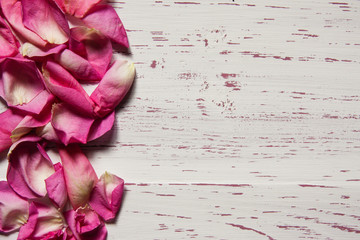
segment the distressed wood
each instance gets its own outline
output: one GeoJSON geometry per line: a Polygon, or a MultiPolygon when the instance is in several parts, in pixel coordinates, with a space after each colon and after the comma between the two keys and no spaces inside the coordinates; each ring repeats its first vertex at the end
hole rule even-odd
{"type": "MultiPolygon", "coordinates": [[[[107,170],[124,178],[127,183],[125,199],[116,223],[108,225],[110,239],[302,239],[360,239],[360,160],[360,94],[360,34],[359,1],[232,1],[228,0],[162,1],[139,0],[112,2],[127,29],[131,45],[131,59],[136,63],[137,79],[127,99],[118,109],[115,127],[109,134],[83,148],[99,174],[107,170]]],[[[5,177],[6,161],[1,161],[1,178],[5,177]]]]}

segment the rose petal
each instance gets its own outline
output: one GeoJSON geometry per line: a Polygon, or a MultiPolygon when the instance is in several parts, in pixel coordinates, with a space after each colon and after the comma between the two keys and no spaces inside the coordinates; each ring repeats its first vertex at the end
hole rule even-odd
{"type": "Polygon", "coordinates": [[[0,114],[0,122],[2,123],[0,126],[0,152],[1,152],[8,148],[12,145],[12,141],[11,138],[12,132],[16,127],[22,120],[25,117],[21,115],[14,112],[14,110],[9,109],[4,112],[0,114]]]}
{"type": "Polygon", "coordinates": [[[69,27],[64,15],[56,5],[52,1],[42,0],[37,0],[35,5],[32,0],[21,0],[22,3],[23,19],[24,26],[36,33],[43,39],[52,44],[61,44],[67,42],[69,33],[69,27]]]}
{"type": "Polygon", "coordinates": [[[54,129],[61,142],[66,145],[73,143],[86,143],[89,135],[90,129],[95,119],[83,116],[72,111],[66,106],[62,104],[54,104],[52,110],[52,118],[51,122],[54,129]]]}
{"type": "Polygon", "coordinates": [[[67,194],[65,181],[64,177],[63,168],[60,163],[58,163],[54,165],[55,171],[55,173],[53,174],[45,180],[46,186],[47,191],[49,199],[53,201],[56,205],[57,207],[62,208],[64,207],[67,201],[67,194]]]}
{"type": "Polygon", "coordinates": [[[0,52],[0,57],[4,57],[15,56],[18,52],[19,43],[17,41],[13,35],[11,31],[5,22],[1,17],[0,19],[0,47],[1,45],[0,52]]]}
{"type": "Polygon", "coordinates": [[[36,198],[41,196],[45,196],[46,192],[45,180],[54,173],[53,165],[42,146],[37,142],[42,139],[38,137],[28,136],[21,139],[10,147],[8,156],[9,160],[9,163],[7,175],[8,182],[11,187],[16,193],[25,198],[31,199],[36,198]]]}
{"type": "Polygon", "coordinates": [[[101,76],[99,80],[101,79],[106,72],[110,64],[112,57],[113,51],[112,46],[110,40],[98,31],[94,29],[85,27],[76,27],[71,29],[71,39],[69,44],[70,50],[71,50],[89,61],[89,62],[98,73],[101,76]]]}
{"type": "Polygon", "coordinates": [[[127,48],[129,47],[127,35],[124,27],[118,15],[113,7],[108,5],[97,5],[82,19],[86,26],[97,29],[103,34],[108,37],[113,41],[127,48]]]}
{"type": "MultiPolygon", "coordinates": [[[[15,30],[18,37],[22,42],[30,42],[38,46],[43,46],[43,47],[48,43],[45,41],[35,33],[24,26],[23,21],[22,6],[22,2],[17,0],[0,0],[2,11],[10,25],[15,30]]],[[[34,4],[36,7],[37,5],[34,4]]]]}
{"type": "Polygon", "coordinates": [[[30,60],[17,58],[7,58],[1,63],[0,95],[6,101],[9,106],[21,109],[30,112],[38,113],[44,106],[48,102],[49,94],[43,91],[45,89],[41,75],[36,66],[34,62],[30,60]],[[38,97],[38,99],[34,100],[42,92],[44,93],[38,97]],[[33,99],[34,102],[30,104],[33,99]]]}
{"type": "Polygon", "coordinates": [[[45,126],[37,128],[36,131],[36,135],[45,139],[52,142],[59,143],[61,142],[55,131],[55,130],[52,125],[51,122],[50,122],[45,125],[45,126]]]}
{"type": "Polygon", "coordinates": [[[89,132],[88,138],[87,141],[91,141],[96,139],[102,136],[106,133],[112,129],[114,123],[115,117],[115,111],[112,112],[103,118],[97,119],[94,121],[89,132]]]}
{"type": "Polygon", "coordinates": [[[116,215],[120,208],[124,187],[124,180],[112,174],[105,172],[100,178],[93,191],[91,195],[89,203],[92,208],[106,221],[114,219],[116,215]]]}
{"type": "Polygon", "coordinates": [[[66,48],[66,44],[56,45],[55,46],[51,45],[47,46],[42,48],[35,45],[29,42],[26,42],[21,46],[20,51],[23,56],[24,56],[35,59],[35,60],[40,59],[43,57],[47,57],[54,54],[57,54],[66,48]]]}
{"type": "Polygon", "coordinates": [[[46,239],[55,235],[59,234],[59,231],[64,228],[65,224],[62,214],[48,201],[45,199],[39,199],[41,200],[31,202],[29,210],[29,218],[26,224],[21,227],[18,237],[18,240],[33,239],[46,239]]]}
{"type": "Polygon", "coordinates": [[[75,211],[73,210],[67,211],[64,215],[69,227],[74,234],[77,239],[96,240],[105,240],[107,235],[107,231],[104,223],[100,219],[99,217],[94,211],[87,207],[83,207],[85,208],[80,208],[75,211]]]}
{"type": "Polygon", "coordinates": [[[55,0],[55,1],[59,7],[63,10],[63,12],[74,16],[78,18],[82,18],[86,12],[90,9],[95,5],[99,3],[102,0],[55,0]]]}
{"type": "Polygon", "coordinates": [[[71,145],[59,148],[60,157],[62,162],[66,185],[69,199],[74,209],[85,205],[88,201],[91,192],[97,181],[97,176],[92,166],[86,156],[82,152],[78,145],[71,145]]]}
{"type": "Polygon", "coordinates": [[[94,110],[97,115],[101,117],[106,115],[115,109],[115,108],[125,96],[132,84],[135,77],[135,71],[134,64],[129,62],[125,60],[118,60],[114,62],[90,97],[92,99],[96,106],[94,110]]]}
{"type": "Polygon", "coordinates": [[[10,232],[17,229],[27,222],[29,212],[29,203],[24,199],[17,195],[10,187],[6,181],[0,181],[0,232],[10,232]]]}
{"type": "MultiPolygon", "coordinates": [[[[48,103],[41,112],[37,115],[26,115],[22,120],[14,129],[11,133],[11,138],[13,142],[15,142],[23,136],[30,132],[32,129],[44,126],[51,121],[51,104],[53,100],[54,99],[52,95],[48,95],[49,97],[48,103]]],[[[37,95],[41,97],[42,94],[37,95]]]]}
{"type": "Polygon", "coordinates": [[[57,60],[60,64],[72,74],[75,78],[79,80],[94,81],[99,81],[102,77],[93,67],[87,60],[67,49],[65,49],[59,56],[57,60]]]}
{"type": "Polygon", "coordinates": [[[68,72],[58,64],[54,62],[48,61],[45,66],[43,70],[44,77],[46,85],[51,92],[65,103],[75,111],[78,111],[87,116],[93,116],[93,102],[77,80],[73,78],[69,72],[68,72]]]}

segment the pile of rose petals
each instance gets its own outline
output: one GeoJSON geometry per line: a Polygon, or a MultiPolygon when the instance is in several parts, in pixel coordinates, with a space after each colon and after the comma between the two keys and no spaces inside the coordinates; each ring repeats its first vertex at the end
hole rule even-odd
{"type": "Polygon", "coordinates": [[[79,146],[102,136],[112,128],[115,116],[114,110],[129,90],[135,77],[135,69],[133,64],[122,58],[120,54],[113,50],[125,50],[129,47],[126,32],[114,8],[100,0],[0,0],[0,96],[8,108],[0,114],[0,152],[8,151],[7,181],[0,181],[0,233],[7,233],[19,230],[18,239],[49,239],[97,240],[106,239],[107,233],[105,223],[114,220],[120,208],[124,186],[124,182],[121,178],[106,172],[99,178],[89,161],[79,146]],[[61,161],[53,163],[46,151],[49,145],[58,151],[61,161]],[[83,83],[98,84],[90,95],[82,88],[83,83]]]}

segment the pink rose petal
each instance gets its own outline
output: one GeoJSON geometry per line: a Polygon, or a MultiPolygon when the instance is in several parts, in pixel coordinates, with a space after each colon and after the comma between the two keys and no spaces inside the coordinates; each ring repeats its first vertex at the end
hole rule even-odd
{"type": "Polygon", "coordinates": [[[7,174],[8,183],[15,192],[24,198],[33,199],[38,197],[45,196],[46,192],[45,179],[46,179],[55,172],[51,161],[42,146],[38,142],[41,138],[32,136],[28,136],[21,139],[10,147],[8,156],[9,160],[9,164],[7,174]]]}
{"type": "MultiPolygon", "coordinates": [[[[30,132],[32,130],[36,128],[42,127],[49,123],[51,119],[51,105],[53,101],[53,97],[54,96],[50,95],[48,96],[52,96],[47,104],[38,115],[32,115],[30,114],[25,116],[17,126],[12,130],[11,134],[11,138],[13,142],[17,141],[19,139],[23,136],[30,132]]],[[[40,93],[38,96],[41,95],[40,93]]]]}
{"type": "Polygon", "coordinates": [[[74,16],[78,18],[82,18],[86,12],[90,9],[95,5],[99,3],[102,0],[55,0],[55,1],[59,7],[63,10],[63,12],[74,16]]]}
{"type": "Polygon", "coordinates": [[[127,48],[129,47],[127,35],[124,27],[118,15],[113,7],[108,5],[97,5],[82,19],[86,26],[97,29],[103,34],[108,37],[113,41],[127,48]]]}
{"type": "Polygon", "coordinates": [[[9,109],[4,112],[0,114],[0,122],[2,123],[0,126],[0,152],[4,151],[4,150],[9,148],[12,144],[12,140],[11,139],[12,132],[16,127],[22,120],[25,116],[15,113],[14,110],[9,109]]]}
{"type": "Polygon", "coordinates": [[[54,104],[52,110],[52,118],[51,123],[58,137],[63,144],[67,145],[71,143],[86,143],[88,138],[89,133],[94,120],[93,118],[89,118],[80,114],[75,113],[75,112],[70,110],[66,105],[61,103],[59,104],[54,104]]]}
{"type": "Polygon", "coordinates": [[[23,110],[32,113],[39,113],[42,109],[51,99],[49,92],[44,92],[45,88],[42,77],[34,62],[28,59],[16,58],[8,58],[1,62],[0,71],[1,71],[0,86],[0,96],[5,99],[5,100],[9,106],[23,110]]]}
{"type": "Polygon", "coordinates": [[[73,75],[76,79],[80,80],[91,81],[99,81],[102,77],[87,60],[73,52],[67,49],[65,49],[58,57],[58,62],[73,75]]]}
{"type": "Polygon", "coordinates": [[[51,55],[54,55],[59,53],[66,48],[66,45],[64,44],[58,45],[52,46],[54,45],[48,45],[45,47],[38,47],[35,45],[29,42],[26,42],[21,46],[20,51],[22,55],[36,60],[42,60],[41,58],[47,57],[51,55]]]}
{"type": "MultiPolygon", "coordinates": [[[[22,6],[22,2],[17,0],[0,0],[1,8],[2,8],[2,12],[11,26],[15,31],[17,36],[21,41],[22,42],[30,42],[38,46],[41,46],[43,47],[48,43],[45,41],[38,35],[24,26],[23,21],[22,6]]],[[[38,5],[33,5],[36,6],[38,5]]]]}
{"type": "Polygon", "coordinates": [[[63,168],[60,163],[58,163],[54,165],[55,171],[55,173],[53,174],[45,180],[47,192],[49,198],[57,207],[62,208],[64,207],[67,201],[67,194],[65,180],[63,170],[63,168]]]}
{"type": "Polygon", "coordinates": [[[120,208],[124,187],[124,180],[112,174],[105,172],[100,178],[93,191],[91,195],[89,203],[92,208],[106,221],[114,219],[116,215],[120,208]]]}
{"type": "Polygon", "coordinates": [[[0,52],[0,57],[5,57],[14,56],[18,54],[19,43],[18,43],[16,39],[13,35],[11,31],[8,26],[2,18],[0,18],[0,47],[1,45],[0,52]]]}
{"type": "Polygon", "coordinates": [[[37,0],[35,5],[33,0],[21,0],[22,5],[23,17],[23,22],[26,27],[39,35],[43,39],[48,42],[52,44],[60,44],[64,43],[68,41],[69,31],[69,27],[64,15],[61,11],[52,1],[42,0],[37,0]]]}
{"type": "Polygon", "coordinates": [[[112,112],[103,118],[97,119],[94,121],[89,132],[87,141],[91,141],[96,139],[102,136],[106,133],[112,129],[114,123],[115,117],[115,111],[112,112]]]}
{"type": "Polygon", "coordinates": [[[101,79],[106,72],[109,67],[111,60],[113,52],[112,47],[110,40],[98,31],[94,29],[85,27],[76,27],[71,29],[71,39],[69,44],[70,50],[71,50],[89,61],[89,62],[98,73],[101,79]]]}
{"type": "Polygon", "coordinates": [[[66,147],[60,147],[59,150],[60,155],[63,166],[64,175],[69,199],[74,209],[78,208],[85,205],[87,203],[93,188],[96,184],[98,179],[96,174],[92,166],[86,156],[82,152],[78,145],[73,144],[66,147]]]}
{"type": "Polygon", "coordinates": [[[97,115],[101,117],[106,115],[115,109],[115,108],[125,96],[129,90],[132,84],[135,77],[135,69],[133,64],[125,60],[116,60],[113,64],[102,79],[99,84],[90,97],[96,105],[94,110],[97,115]]]}
{"type": "Polygon", "coordinates": [[[75,212],[74,210],[66,211],[64,215],[69,227],[73,233],[76,239],[85,240],[105,240],[107,235],[107,231],[105,225],[96,213],[88,207],[78,208],[75,212]]]}
{"type": "Polygon", "coordinates": [[[62,67],[58,64],[54,62],[48,61],[45,66],[43,70],[44,77],[46,85],[51,92],[69,106],[72,110],[77,111],[82,114],[86,116],[93,116],[93,102],[77,80],[68,72],[62,67]]]}
{"type": "Polygon", "coordinates": [[[50,202],[45,199],[39,199],[41,200],[31,202],[29,210],[29,218],[26,224],[21,227],[18,237],[18,240],[37,239],[48,239],[60,234],[61,234],[61,230],[65,227],[65,223],[62,215],[57,208],[50,203],[50,202]]]}
{"type": "Polygon", "coordinates": [[[29,203],[14,192],[10,187],[6,181],[0,181],[0,232],[10,232],[17,229],[27,222],[29,212],[29,203]]]}

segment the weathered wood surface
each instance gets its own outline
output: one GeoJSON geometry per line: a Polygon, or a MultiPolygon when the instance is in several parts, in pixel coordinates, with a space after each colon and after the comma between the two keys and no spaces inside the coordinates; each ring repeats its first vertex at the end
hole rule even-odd
{"type": "MultiPolygon", "coordinates": [[[[107,170],[124,178],[127,183],[123,205],[116,223],[108,225],[108,239],[289,239],[360,239],[360,1],[234,1],[228,0],[160,1],[138,0],[113,3],[127,29],[131,45],[131,58],[137,65],[137,80],[126,101],[118,108],[116,125],[111,133],[85,147],[84,150],[99,174],[107,170]]],[[[5,161],[1,161],[1,178],[5,176],[5,161]]]]}

